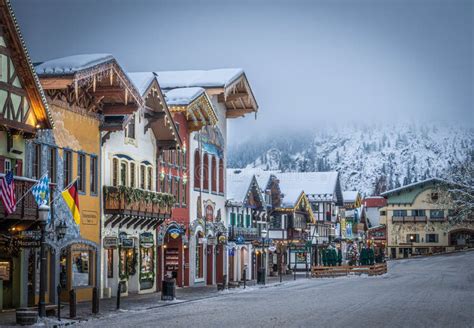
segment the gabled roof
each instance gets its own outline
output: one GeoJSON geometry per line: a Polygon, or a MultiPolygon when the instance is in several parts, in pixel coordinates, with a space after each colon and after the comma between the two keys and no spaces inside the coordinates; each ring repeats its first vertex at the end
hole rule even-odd
{"type": "Polygon", "coordinates": [[[449,183],[448,181],[438,178],[432,178],[413,183],[397,188],[390,190],[386,191],[380,195],[386,198],[389,196],[401,193],[406,191],[410,191],[417,188],[423,188],[429,185],[440,184],[445,184],[449,183]]]}
{"type": "Polygon", "coordinates": [[[292,193],[293,195],[299,192],[304,191],[310,201],[327,200],[336,200],[337,196],[338,172],[288,172],[275,174],[280,182],[280,188],[282,188],[282,192],[285,193],[284,188],[293,190],[292,193]]]}
{"type": "Polygon", "coordinates": [[[172,89],[166,92],[166,101],[169,106],[187,106],[199,97],[205,95],[205,89],[198,87],[187,87],[185,88],[180,88],[172,89]]]}
{"type": "Polygon", "coordinates": [[[79,107],[87,107],[85,113],[92,116],[103,115],[103,122],[100,128],[104,131],[110,132],[123,129],[128,123],[133,113],[143,105],[143,99],[139,91],[112,55],[108,54],[80,54],[53,59],[37,64],[36,71],[40,78],[43,88],[49,92],[53,92],[53,99],[57,92],[74,93],[76,102],[81,100],[81,92],[87,93],[92,100],[79,107]]]}
{"type": "Polygon", "coordinates": [[[352,203],[356,202],[357,198],[359,194],[359,192],[357,191],[343,191],[343,197],[344,203],[352,203]]]}
{"type": "Polygon", "coordinates": [[[184,71],[169,71],[157,72],[161,84],[164,89],[170,89],[196,87],[200,87],[205,88],[208,95],[218,95],[218,101],[225,104],[227,110],[226,114],[228,118],[233,118],[243,116],[248,113],[258,111],[258,106],[246,76],[242,69],[235,69],[192,70],[184,71]]]}
{"type": "Polygon", "coordinates": [[[167,105],[156,75],[152,72],[138,72],[136,73],[128,73],[128,76],[135,85],[140,94],[144,98],[145,106],[145,118],[149,121],[145,129],[151,127],[153,131],[159,147],[165,149],[180,148],[182,144],[182,141],[175,123],[167,105]]]}
{"type": "Polygon", "coordinates": [[[0,16],[7,44],[12,52],[10,57],[17,69],[22,86],[26,92],[35,117],[41,128],[52,128],[54,124],[43,90],[33,67],[29,54],[22,36],[12,8],[9,0],[0,0],[0,16]]]}

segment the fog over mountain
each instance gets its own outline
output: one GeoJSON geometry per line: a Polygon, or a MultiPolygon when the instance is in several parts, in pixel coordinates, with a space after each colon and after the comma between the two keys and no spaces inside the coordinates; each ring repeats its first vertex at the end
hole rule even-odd
{"type": "Polygon", "coordinates": [[[257,167],[269,170],[296,171],[321,171],[336,170],[340,172],[343,188],[347,190],[358,190],[367,195],[377,194],[383,191],[430,177],[446,177],[448,167],[470,155],[474,161],[474,128],[457,124],[435,124],[417,125],[413,124],[361,125],[349,124],[335,128],[318,129],[314,131],[303,131],[285,134],[281,131],[276,131],[271,135],[230,146],[228,167],[257,167]]]}

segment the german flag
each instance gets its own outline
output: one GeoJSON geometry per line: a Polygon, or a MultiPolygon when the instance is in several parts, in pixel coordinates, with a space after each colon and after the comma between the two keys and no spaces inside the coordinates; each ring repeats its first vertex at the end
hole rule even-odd
{"type": "Polygon", "coordinates": [[[80,223],[79,197],[77,184],[77,180],[68,187],[70,188],[66,188],[62,193],[62,195],[71,212],[74,219],[77,225],[81,224],[80,223]]]}

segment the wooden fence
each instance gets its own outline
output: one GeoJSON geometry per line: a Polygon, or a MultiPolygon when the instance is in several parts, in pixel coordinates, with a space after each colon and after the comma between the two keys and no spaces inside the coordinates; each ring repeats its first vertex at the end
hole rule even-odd
{"type": "Polygon", "coordinates": [[[365,266],[313,266],[311,269],[311,273],[312,277],[318,278],[329,277],[335,277],[351,275],[356,275],[367,274],[370,276],[386,274],[387,270],[387,265],[388,264],[384,263],[365,266]]]}

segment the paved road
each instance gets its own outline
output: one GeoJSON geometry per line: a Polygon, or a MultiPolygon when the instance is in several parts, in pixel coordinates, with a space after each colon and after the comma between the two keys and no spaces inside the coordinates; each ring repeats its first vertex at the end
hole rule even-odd
{"type": "Polygon", "coordinates": [[[122,313],[86,322],[83,326],[94,327],[265,327],[474,327],[474,251],[434,257],[396,261],[389,264],[389,274],[377,277],[345,277],[333,279],[302,279],[277,286],[260,289],[252,288],[234,294],[147,310],[122,313]]]}

